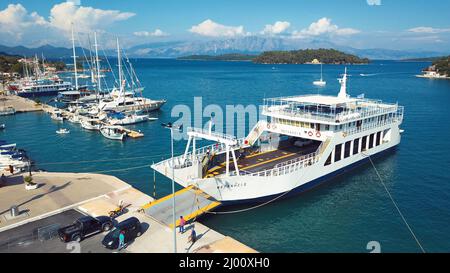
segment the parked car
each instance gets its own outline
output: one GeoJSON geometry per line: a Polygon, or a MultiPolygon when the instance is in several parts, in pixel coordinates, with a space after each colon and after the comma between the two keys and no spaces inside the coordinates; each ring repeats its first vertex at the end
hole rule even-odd
{"type": "Polygon", "coordinates": [[[314,142],[311,140],[298,140],[294,142],[294,145],[298,147],[303,147],[311,144],[314,142]]]}
{"type": "Polygon", "coordinates": [[[127,244],[142,235],[141,222],[135,217],[131,217],[121,222],[112,230],[106,235],[102,242],[105,247],[111,249],[117,249],[119,245],[119,236],[121,232],[124,232],[124,243],[127,244]]]}
{"type": "Polygon", "coordinates": [[[110,217],[102,216],[95,218],[90,216],[86,216],[78,219],[71,225],[62,228],[58,230],[59,238],[60,236],[61,241],[66,242],[74,241],[79,242],[85,238],[91,235],[102,232],[109,231],[113,227],[113,223],[110,217]]]}

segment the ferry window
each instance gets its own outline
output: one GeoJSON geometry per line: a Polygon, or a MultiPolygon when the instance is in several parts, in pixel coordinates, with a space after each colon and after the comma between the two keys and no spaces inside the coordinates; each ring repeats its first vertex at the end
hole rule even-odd
{"type": "Polygon", "coordinates": [[[314,129],[314,123],[311,123],[311,129],[314,129]]]}
{"type": "Polygon", "coordinates": [[[327,166],[331,164],[332,154],[331,152],[325,163],[325,166],[327,166]]]}
{"type": "Polygon", "coordinates": [[[342,144],[338,144],[340,145],[336,145],[335,150],[335,162],[337,162],[341,160],[342,144]]]}
{"type": "Polygon", "coordinates": [[[330,130],[330,125],[325,125],[325,130],[328,131],[330,130]]]}
{"type": "Polygon", "coordinates": [[[371,134],[369,140],[369,149],[373,148],[374,144],[374,135],[376,134],[371,134]]]}
{"type": "Polygon", "coordinates": [[[355,139],[354,142],[353,151],[353,155],[359,154],[358,153],[359,149],[359,145],[360,139],[358,138],[359,139],[355,139]]]}
{"type": "Polygon", "coordinates": [[[362,144],[361,142],[362,147],[362,151],[365,151],[367,146],[366,147],[367,141],[367,136],[364,136],[362,139],[362,144]]]}
{"type": "Polygon", "coordinates": [[[376,139],[376,143],[377,147],[379,145],[381,145],[381,132],[378,132],[376,136],[377,137],[376,139]]]}
{"type": "Polygon", "coordinates": [[[346,158],[350,157],[351,153],[351,141],[349,141],[345,143],[344,158],[346,158]]]}

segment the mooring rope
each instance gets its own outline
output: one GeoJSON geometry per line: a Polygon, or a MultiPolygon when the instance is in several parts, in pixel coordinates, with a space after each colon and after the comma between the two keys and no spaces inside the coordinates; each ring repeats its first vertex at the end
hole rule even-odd
{"type": "Polygon", "coordinates": [[[404,216],[396,202],[383,180],[374,163],[372,160],[370,155],[366,154],[363,153],[363,155],[367,156],[376,173],[378,177],[380,182],[384,188],[389,197],[396,209],[404,223],[408,229],[412,236],[423,253],[427,253],[426,252],[419,240],[404,216]]]}

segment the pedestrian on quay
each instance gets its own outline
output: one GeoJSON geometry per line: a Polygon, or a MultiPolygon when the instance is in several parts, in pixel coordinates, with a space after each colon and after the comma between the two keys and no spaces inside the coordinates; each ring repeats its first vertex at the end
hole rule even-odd
{"type": "Polygon", "coordinates": [[[180,233],[184,233],[185,230],[184,227],[186,224],[186,222],[183,216],[180,216],[179,231],[180,233]]]}

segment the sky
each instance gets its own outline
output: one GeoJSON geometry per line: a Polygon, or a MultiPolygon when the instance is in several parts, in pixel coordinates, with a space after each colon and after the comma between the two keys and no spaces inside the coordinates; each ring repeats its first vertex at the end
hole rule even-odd
{"type": "Polygon", "coordinates": [[[0,44],[11,46],[22,45],[33,47],[48,44],[59,46],[69,46],[72,22],[77,37],[86,36],[95,31],[101,36],[106,47],[114,47],[114,37],[119,36],[125,47],[154,42],[236,38],[249,36],[280,37],[287,39],[315,39],[328,40],[334,43],[359,48],[377,48],[423,50],[436,50],[450,47],[450,1],[434,0],[278,0],[274,1],[258,0],[90,0],[0,0],[0,44]]]}

